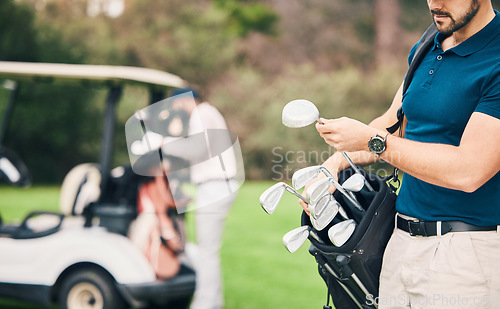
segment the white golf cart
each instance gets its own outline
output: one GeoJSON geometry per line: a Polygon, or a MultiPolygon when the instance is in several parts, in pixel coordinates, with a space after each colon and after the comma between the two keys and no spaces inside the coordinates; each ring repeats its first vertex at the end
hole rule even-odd
{"type": "Polygon", "coordinates": [[[68,173],[61,189],[61,213],[37,211],[31,213],[18,225],[2,224],[0,215],[0,298],[12,298],[45,305],[57,303],[63,308],[75,309],[86,308],[106,309],[137,308],[188,308],[195,286],[195,273],[186,255],[181,256],[181,266],[179,272],[171,278],[160,281],[143,253],[126,235],[130,225],[136,215],[137,176],[130,169],[124,166],[111,170],[116,107],[125,84],[134,84],[146,87],[150,90],[150,103],[160,100],[168,88],[185,86],[185,82],[177,76],[164,72],[144,68],[36,63],[0,62],[0,81],[9,80],[4,84],[11,89],[10,99],[4,113],[0,136],[0,179],[16,186],[30,185],[29,170],[15,152],[3,146],[9,120],[15,111],[15,96],[18,84],[26,81],[49,80],[53,83],[78,82],[108,87],[109,91],[106,100],[101,152],[98,164],[80,164],[68,173]]]}

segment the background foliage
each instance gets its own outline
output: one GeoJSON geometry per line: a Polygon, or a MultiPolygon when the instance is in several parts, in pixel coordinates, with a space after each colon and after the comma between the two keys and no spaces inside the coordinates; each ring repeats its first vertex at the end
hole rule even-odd
{"type": "MultiPolygon", "coordinates": [[[[321,162],[324,157],[304,156],[304,152],[320,154],[332,152],[315,133],[314,128],[288,129],[281,124],[281,109],[288,101],[298,98],[308,99],[317,104],[323,117],[349,116],[368,122],[387,108],[404,75],[408,51],[431,22],[426,3],[410,0],[307,0],[299,1],[277,0],[124,0],[125,9],[118,17],[104,9],[109,0],[2,0],[0,4],[0,60],[56,62],[142,66],[174,73],[200,87],[206,99],[222,110],[230,126],[239,136],[244,154],[248,178],[277,178],[284,176],[272,170],[321,162]],[[98,10],[89,11],[90,3],[99,4],[98,10]],[[284,154],[288,154],[289,163],[278,161],[284,154]]],[[[76,86],[58,88],[41,84],[21,87],[20,101],[25,102],[9,133],[8,144],[25,157],[37,180],[48,182],[59,181],[71,166],[78,162],[95,161],[98,153],[101,121],[97,116],[102,110],[103,92],[76,86]],[[49,158],[51,154],[60,154],[57,160],[49,158]],[[38,155],[41,149],[47,151],[47,156],[38,155]]],[[[138,89],[126,89],[119,115],[118,132],[123,132],[123,122],[147,101],[146,93],[138,89]]],[[[126,163],[126,151],[123,141],[118,141],[117,164],[126,163]]],[[[1,91],[0,104],[5,101],[7,93],[1,91]]],[[[500,0],[493,0],[494,6],[498,7],[500,0]]]]}

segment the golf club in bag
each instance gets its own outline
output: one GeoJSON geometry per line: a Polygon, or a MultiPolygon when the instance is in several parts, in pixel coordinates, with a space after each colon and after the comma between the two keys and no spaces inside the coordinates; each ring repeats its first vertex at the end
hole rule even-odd
{"type": "MultiPolygon", "coordinates": [[[[328,230],[339,221],[333,220],[327,228],[317,232],[312,225],[309,216],[303,211],[301,221],[301,226],[310,226],[312,231],[316,233],[323,242],[322,243],[313,237],[308,237],[311,243],[309,250],[310,254],[314,256],[318,264],[319,273],[327,285],[328,293],[337,309],[370,308],[377,308],[376,297],[378,297],[379,277],[381,269],[383,253],[394,228],[395,206],[396,195],[395,188],[387,183],[391,176],[381,177],[375,174],[368,173],[360,168],[373,188],[374,192],[355,192],[356,196],[366,212],[350,237],[344,244],[338,247],[332,244],[328,235],[328,230]]],[[[356,172],[351,167],[339,173],[339,182],[342,183],[356,172]]],[[[324,308],[328,308],[329,297],[324,308]]],[[[347,212],[349,207],[345,207],[347,212]]]]}

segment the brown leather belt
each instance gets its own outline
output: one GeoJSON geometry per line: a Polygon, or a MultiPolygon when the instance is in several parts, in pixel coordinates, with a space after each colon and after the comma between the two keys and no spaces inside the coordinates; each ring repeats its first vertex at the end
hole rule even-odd
{"type": "MultiPolygon", "coordinates": [[[[397,228],[409,233],[412,236],[421,236],[425,237],[438,235],[438,221],[409,220],[404,219],[398,215],[397,218],[397,228]]],[[[441,236],[449,232],[459,232],[482,231],[496,231],[498,226],[478,226],[463,222],[459,221],[441,221],[441,236]]]]}

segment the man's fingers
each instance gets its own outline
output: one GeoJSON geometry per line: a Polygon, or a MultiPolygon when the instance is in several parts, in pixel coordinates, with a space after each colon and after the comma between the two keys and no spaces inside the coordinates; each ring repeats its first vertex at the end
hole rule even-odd
{"type": "Polygon", "coordinates": [[[310,215],[309,208],[307,203],[300,199],[299,198],[299,202],[303,209],[307,214],[308,215],[310,215]]]}
{"type": "Polygon", "coordinates": [[[323,125],[327,122],[327,119],[323,118],[320,117],[317,122],[318,124],[323,125]]]}
{"type": "Polygon", "coordinates": [[[327,127],[326,123],[320,124],[322,123],[317,122],[315,126],[317,131],[321,134],[329,133],[330,129],[327,127]]]}

